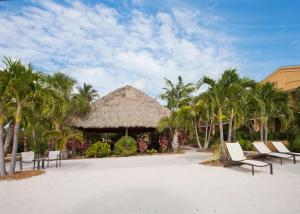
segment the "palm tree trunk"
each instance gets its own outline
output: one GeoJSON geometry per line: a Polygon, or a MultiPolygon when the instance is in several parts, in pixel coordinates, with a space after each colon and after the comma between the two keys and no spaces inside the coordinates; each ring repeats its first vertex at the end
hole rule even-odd
{"type": "Polygon", "coordinates": [[[206,148],[208,138],[208,134],[209,124],[206,124],[205,127],[205,139],[204,146],[203,150],[205,151],[206,150],[205,146],[206,148]]]}
{"type": "Polygon", "coordinates": [[[213,124],[211,123],[213,123],[212,120],[212,118],[210,122],[209,128],[208,137],[207,135],[206,143],[204,147],[204,150],[208,150],[207,149],[209,145],[210,138],[213,124]]]}
{"type": "Polygon", "coordinates": [[[21,119],[21,107],[22,106],[18,105],[16,114],[14,130],[13,142],[13,146],[12,153],[11,162],[9,171],[9,175],[11,175],[15,173],[16,159],[17,157],[18,141],[19,132],[21,119]]]}
{"type": "Polygon", "coordinates": [[[4,135],[3,132],[3,113],[1,105],[0,107],[0,176],[5,176],[6,174],[5,166],[4,153],[4,148],[3,139],[4,135]]]}
{"type": "Polygon", "coordinates": [[[262,120],[261,119],[260,128],[260,141],[263,142],[264,140],[264,124],[262,120]]]}
{"type": "Polygon", "coordinates": [[[32,140],[34,144],[35,151],[37,151],[37,147],[36,138],[36,132],[34,127],[32,130],[32,140]]]}
{"type": "Polygon", "coordinates": [[[28,152],[29,150],[28,146],[29,148],[28,141],[28,137],[26,133],[24,135],[24,142],[23,140],[24,144],[24,152],[28,152]]]}
{"type": "Polygon", "coordinates": [[[197,143],[199,147],[200,151],[203,151],[203,149],[200,142],[198,132],[197,125],[196,121],[193,121],[195,133],[196,137],[195,135],[197,142],[197,143]]]}
{"type": "Polygon", "coordinates": [[[12,120],[9,124],[5,138],[4,149],[4,154],[7,154],[9,150],[10,146],[11,148],[12,137],[13,139],[14,124],[12,120]]]}
{"type": "Polygon", "coordinates": [[[178,148],[178,131],[179,130],[175,129],[172,142],[172,148],[173,152],[177,152],[178,148]]]}
{"type": "Polygon", "coordinates": [[[265,122],[264,129],[264,142],[267,143],[267,142],[268,138],[267,140],[268,136],[268,129],[267,122],[265,122]]]}
{"type": "Polygon", "coordinates": [[[225,162],[226,157],[225,150],[224,138],[223,129],[222,114],[222,110],[223,109],[219,108],[218,113],[219,119],[218,117],[219,121],[219,132],[220,136],[221,152],[221,161],[224,162],[225,162]]]}
{"type": "Polygon", "coordinates": [[[232,135],[232,129],[233,121],[234,113],[232,109],[231,112],[229,124],[228,135],[227,142],[230,143],[231,143],[232,135]]]}

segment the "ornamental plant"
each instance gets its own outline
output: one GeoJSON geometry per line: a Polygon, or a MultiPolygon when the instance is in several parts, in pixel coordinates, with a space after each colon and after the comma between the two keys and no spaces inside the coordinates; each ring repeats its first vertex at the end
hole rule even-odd
{"type": "Polygon", "coordinates": [[[67,150],[72,152],[72,155],[84,155],[89,146],[89,144],[85,143],[83,143],[80,139],[74,138],[70,138],[67,143],[66,146],[67,150]]]}
{"type": "Polygon", "coordinates": [[[123,138],[119,139],[115,145],[114,152],[117,156],[128,156],[133,155],[137,153],[137,144],[134,138],[130,137],[121,137],[123,138]]]}
{"type": "Polygon", "coordinates": [[[169,143],[166,135],[165,134],[162,136],[161,135],[159,139],[159,143],[161,150],[162,153],[167,152],[169,143]]]}
{"type": "Polygon", "coordinates": [[[145,153],[147,151],[149,143],[149,135],[147,134],[141,134],[143,135],[139,136],[138,141],[138,149],[140,153],[145,153]]]}
{"type": "Polygon", "coordinates": [[[99,158],[107,156],[112,153],[111,152],[110,145],[107,143],[103,143],[99,141],[93,144],[87,149],[86,153],[86,157],[90,158],[93,157],[99,157],[99,158]]]}

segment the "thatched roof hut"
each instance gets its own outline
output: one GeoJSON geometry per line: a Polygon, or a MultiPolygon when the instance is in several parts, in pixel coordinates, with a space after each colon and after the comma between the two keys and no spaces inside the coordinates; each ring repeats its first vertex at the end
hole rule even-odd
{"type": "Polygon", "coordinates": [[[131,86],[127,85],[114,91],[92,103],[91,110],[88,115],[81,119],[77,118],[71,122],[71,126],[83,129],[92,129],[105,132],[110,132],[120,130],[126,130],[128,133],[128,129],[133,130],[153,130],[158,127],[159,119],[170,116],[170,110],[162,106],[154,99],[150,97],[143,92],[131,86]]]}

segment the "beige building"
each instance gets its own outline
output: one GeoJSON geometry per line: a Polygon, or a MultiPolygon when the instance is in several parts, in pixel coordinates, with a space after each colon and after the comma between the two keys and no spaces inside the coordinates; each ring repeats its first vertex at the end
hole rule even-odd
{"type": "MultiPolygon", "coordinates": [[[[292,106],[294,106],[295,94],[296,89],[300,87],[300,65],[296,66],[287,66],[281,67],[276,70],[260,82],[263,83],[270,82],[274,83],[275,87],[286,92],[290,93],[292,97],[292,106]]],[[[279,120],[274,120],[276,121],[271,122],[271,129],[275,130],[279,128],[276,127],[280,127],[280,123],[279,120]]],[[[257,132],[260,128],[259,124],[255,124],[255,125],[257,132]]]]}
{"type": "Polygon", "coordinates": [[[294,101],[295,95],[294,91],[295,92],[297,88],[300,88],[300,65],[296,66],[290,66],[280,67],[280,68],[276,70],[260,82],[264,83],[267,82],[272,82],[278,88],[284,91],[292,93],[291,94],[294,101]]]}
{"type": "Polygon", "coordinates": [[[298,66],[292,66],[280,67],[280,68],[276,70],[260,82],[264,83],[267,82],[271,82],[275,84],[276,87],[284,91],[290,92],[291,91],[295,91],[299,86],[300,88],[300,65],[298,66]]]}

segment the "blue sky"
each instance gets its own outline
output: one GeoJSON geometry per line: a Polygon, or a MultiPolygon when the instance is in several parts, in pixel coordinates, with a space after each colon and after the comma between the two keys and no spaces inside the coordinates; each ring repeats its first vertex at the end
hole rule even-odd
{"type": "Polygon", "coordinates": [[[7,56],[19,58],[26,62],[32,62],[35,68],[47,72],[61,71],[76,79],[80,83],[87,82],[93,85],[102,95],[118,87],[128,84],[134,85],[154,96],[158,95],[164,83],[163,76],[174,81],[179,74],[187,81],[195,82],[205,75],[215,78],[220,76],[224,69],[232,67],[238,69],[241,74],[260,80],[280,66],[300,64],[300,1],[284,0],[257,1],[253,0],[187,0],[183,1],[175,0],[128,0],[124,1],[116,0],[57,1],[37,0],[16,1],[0,1],[0,57],[7,56]]]}

